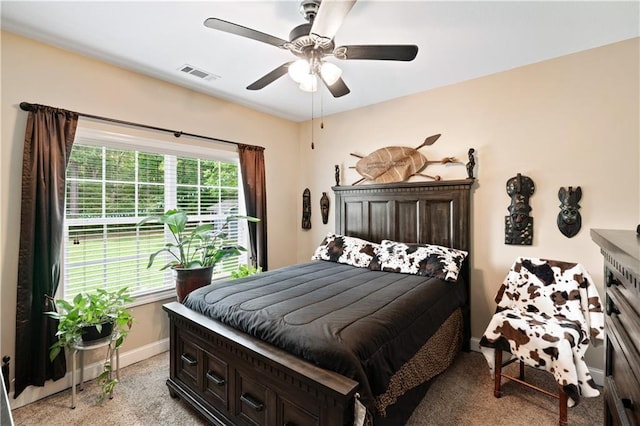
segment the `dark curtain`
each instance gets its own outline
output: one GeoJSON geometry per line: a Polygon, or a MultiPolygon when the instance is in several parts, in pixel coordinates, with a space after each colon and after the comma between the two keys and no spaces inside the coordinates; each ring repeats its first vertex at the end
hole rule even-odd
{"type": "Polygon", "coordinates": [[[261,221],[256,223],[252,222],[248,222],[249,230],[251,259],[255,266],[260,266],[265,272],[267,268],[267,221],[266,188],[264,157],[264,148],[256,146],[238,144],[239,156],[239,160],[243,183],[247,215],[259,218],[261,221]]]}
{"type": "Polygon", "coordinates": [[[44,382],[49,379],[57,380],[66,374],[66,361],[63,353],[55,359],[53,363],[49,361],[49,347],[55,342],[58,322],[43,313],[55,310],[54,299],[60,276],[60,254],[63,231],[65,188],[65,171],[77,127],[78,115],[68,111],[34,104],[28,114],[23,156],[21,221],[17,292],[15,365],[15,378],[14,399],[29,385],[44,386],[44,382]]]}

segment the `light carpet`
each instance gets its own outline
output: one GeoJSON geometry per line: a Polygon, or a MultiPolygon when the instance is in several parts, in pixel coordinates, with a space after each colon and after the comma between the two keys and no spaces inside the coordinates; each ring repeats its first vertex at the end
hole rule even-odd
{"type": "MultiPolygon", "coordinates": [[[[97,386],[96,381],[86,382],[84,391],[78,393],[76,409],[70,409],[71,397],[70,389],[12,411],[16,426],[29,425],[129,425],[133,426],[170,425],[205,425],[206,423],[195,410],[180,400],[171,398],[165,383],[169,373],[169,353],[164,353],[121,369],[121,381],[116,387],[113,399],[107,400],[101,405],[96,404],[97,386]]],[[[407,423],[411,426],[452,425],[541,426],[558,424],[558,405],[556,400],[513,383],[506,383],[503,387],[503,397],[498,399],[493,397],[493,384],[486,362],[480,353],[459,353],[450,368],[437,378],[407,423]]],[[[603,395],[596,398],[583,398],[579,405],[568,410],[569,425],[603,425],[603,395]]],[[[550,374],[527,368],[527,379],[549,390],[555,390],[555,385],[550,374]]],[[[518,367],[511,365],[509,369],[518,367]]]]}

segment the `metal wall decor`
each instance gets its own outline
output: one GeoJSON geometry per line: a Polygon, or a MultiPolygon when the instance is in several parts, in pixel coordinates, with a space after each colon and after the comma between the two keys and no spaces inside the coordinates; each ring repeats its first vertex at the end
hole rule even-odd
{"type": "Polygon", "coordinates": [[[529,215],[531,208],[529,205],[529,197],[534,194],[535,188],[534,183],[531,178],[521,175],[519,172],[516,176],[509,179],[506,184],[506,190],[511,199],[511,203],[508,209],[510,214],[505,217],[505,244],[516,245],[531,245],[533,234],[533,218],[529,215]]]}
{"type": "Polygon", "coordinates": [[[302,229],[311,229],[311,194],[309,189],[305,188],[302,199],[303,203],[302,220],[302,229]]]}
{"type": "Polygon", "coordinates": [[[334,166],[335,170],[335,180],[336,186],[340,186],[340,170],[339,165],[336,165],[334,166]]]}
{"type": "Polygon", "coordinates": [[[563,187],[561,187],[558,193],[559,200],[561,201],[560,208],[557,218],[557,225],[562,234],[569,238],[575,236],[581,228],[581,215],[579,211],[580,207],[578,203],[581,199],[582,195],[581,187],[577,186],[575,190],[570,185],[567,190],[563,187]]]}
{"type": "Polygon", "coordinates": [[[323,194],[320,200],[320,206],[323,224],[327,224],[328,222],[330,203],[329,197],[328,197],[326,192],[321,193],[323,194]]]}

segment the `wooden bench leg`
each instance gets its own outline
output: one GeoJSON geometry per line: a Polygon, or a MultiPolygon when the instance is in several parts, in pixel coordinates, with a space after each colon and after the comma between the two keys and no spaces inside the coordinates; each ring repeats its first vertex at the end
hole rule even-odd
{"type": "Polygon", "coordinates": [[[501,384],[502,362],[502,350],[495,347],[494,351],[495,355],[494,356],[495,360],[494,371],[494,397],[499,398],[501,397],[501,384]]]}
{"type": "Polygon", "coordinates": [[[568,397],[561,386],[559,386],[559,426],[567,426],[567,413],[568,407],[567,403],[568,401],[568,397]]]}
{"type": "Polygon", "coordinates": [[[519,379],[524,381],[525,379],[525,365],[523,361],[520,361],[519,364],[519,379]]]}

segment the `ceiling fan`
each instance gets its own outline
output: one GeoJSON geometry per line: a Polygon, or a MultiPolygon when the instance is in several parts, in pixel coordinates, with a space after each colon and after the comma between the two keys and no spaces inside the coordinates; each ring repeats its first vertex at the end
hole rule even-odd
{"type": "Polygon", "coordinates": [[[301,0],[300,11],[308,22],[295,27],[290,33],[288,41],[250,28],[216,18],[207,18],[204,23],[206,27],[252,39],[290,51],[299,59],[295,61],[286,62],[249,85],[247,90],[258,90],[263,88],[288,73],[300,86],[302,90],[314,92],[317,88],[319,78],[335,98],[340,97],[351,92],[341,77],[342,70],[334,64],[325,60],[326,57],[332,57],[342,60],[376,60],[411,61],[416,57],[418,50],[417,45],[348,45],[335,47],[334,37],[356,0],[301,0]]]}

